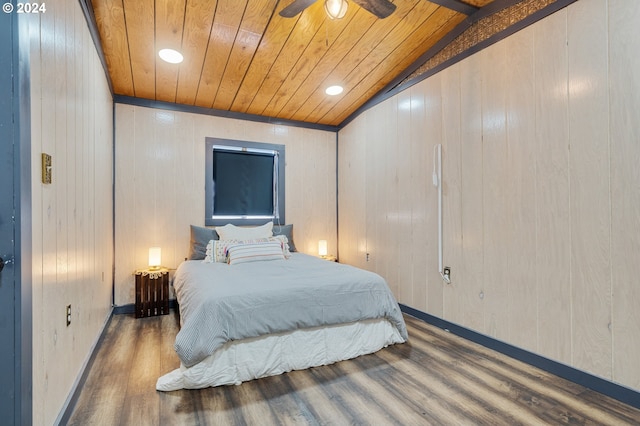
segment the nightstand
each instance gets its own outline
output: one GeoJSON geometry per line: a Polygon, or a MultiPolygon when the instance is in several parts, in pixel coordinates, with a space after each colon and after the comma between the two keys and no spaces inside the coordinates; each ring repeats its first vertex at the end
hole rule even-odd
{"type": "Polygon", "coordinates": [[[169,314],[169,270],[165,268],[157,269],[143,269],[135,272],[135,318],[139,318],[163,315],[169,314]]]}

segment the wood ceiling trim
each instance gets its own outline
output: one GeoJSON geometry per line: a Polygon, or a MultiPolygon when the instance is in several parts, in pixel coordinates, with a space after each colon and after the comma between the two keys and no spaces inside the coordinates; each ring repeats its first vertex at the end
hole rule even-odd
{"type": "Polygon", "coordinates": [[[337,132],[340,128],[335,126],[304,122],[289,120],[225,110],[219,110],[191,105],[187,105],[121,95],[116,94],[113,98],[114,103],[137,106],[162,110],[173,111],[209,116],[226,118],[278,125],[318,130],[333,132],[337,132]]]}
{"type": "MultiPolygon", "coordinates": [[[[186,0],[156,0],[155,31],[155,35],[157,51],[167,48],[182,51],[182,42],[185,14],[186,0]]],[[[175,103],[180,65],[167,63],[160,59],[156,54],[154,55],[156,63],[156,99],[175,103]]]]}
{"type": "Polygon", "coordinates": [[[217,94],[213,102],[213,108],[220,109],[229,109],[233,103],[237,92],[244,79],[244,77],[259,46],[267,26],[271,20],[277,2],[274,0],[250,0],[248,4],[232,50],[217,94]]]}
{"type": "Polygon", "coordinates": [[[134,94],[138,97],[150,98],[154,99],[156,94],[155,87],[155,69],[156,59],[154,34],[147,29],[154,27],[155,15],[155,4],[154,0],[123,0],[124,11],[133,79],[134,94]]]}
{"type": "Polygon", "coordinates": [[[133,83],[133,78],[129,58],[129,49],[126,29],[124,23],[124,9],[122,4],[122,0],[103,0],[105,1],[92,2],[91,6],[95,17],[97,27],[101,42],[104,48],[102,49],[113,89],[115,93],[127,94],[132,96],[134,94],[133,83]]]}

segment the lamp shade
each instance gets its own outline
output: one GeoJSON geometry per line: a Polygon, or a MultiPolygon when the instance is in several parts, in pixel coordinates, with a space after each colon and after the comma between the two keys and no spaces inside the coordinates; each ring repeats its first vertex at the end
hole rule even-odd
{"type": "Polygon", "coordinates": [[[339,19],[343,18],[346,14],[348,5],[347,0],[325,0],[325,10],[330,19],[339,19]]]}
{"type": "Polygon", "coordinates": [[[161,248],[159,247],[153,247],[149,248],[149,267],[154,268],[159,268],[161,265],[161,248]]]}
{"type": "Polygon", "coordinates": [[[327,240],[319,240],[318,247],[318,254],[321,256],[326,256],[328,248],[327,247],[327,240]]]}

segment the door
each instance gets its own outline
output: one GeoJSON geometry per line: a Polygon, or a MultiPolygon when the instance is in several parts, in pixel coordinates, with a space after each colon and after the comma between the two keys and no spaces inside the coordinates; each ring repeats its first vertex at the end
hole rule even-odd
{"type": "Polygon", "coordinates": [[[16,14],[5,12],[0,14],[0,259],[0,424],[29,424],[31,420],[31,377],[30,280],[30,254],[21,257],[22,237],[30,232],[30,200],[23,206],[24,200],[29,200],[30,170],[30,152],[28,71],[28,28],[25,22],[20,22],[16,14]],[[20,264],[17,259],[24,261],[28,272],[24,284],[20,264]],[[22,207],[26,207],[26,215],[21,215],[22,207]],[[21,222],[19,218],[29,216],[27,220],[21,222]]]}

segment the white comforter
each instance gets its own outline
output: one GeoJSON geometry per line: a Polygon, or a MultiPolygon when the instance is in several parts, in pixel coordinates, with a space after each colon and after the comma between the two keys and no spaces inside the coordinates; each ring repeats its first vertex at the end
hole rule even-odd
{"type": "Polygon", "coordinates": [[[230,265],[219,263],[204,263],[200,261],[188,261],[181,264],[176,273],[174,284],[181,312],[181,329],[176,338],[175,349],[184,367],[190,367],[207,358],[226,342],[301,329],[347,323],[384,317],[397,329],[400,336],[406,341],[407,333],[401,312],[385,281],[379,275],[346,265],[330,262],[295,252],[289,260],[266,261],[230,265]]]}

